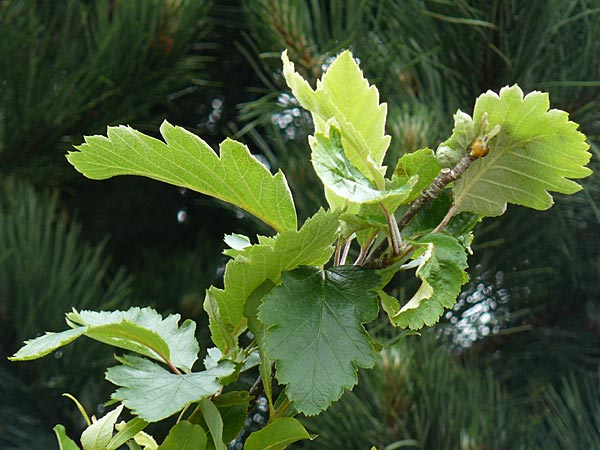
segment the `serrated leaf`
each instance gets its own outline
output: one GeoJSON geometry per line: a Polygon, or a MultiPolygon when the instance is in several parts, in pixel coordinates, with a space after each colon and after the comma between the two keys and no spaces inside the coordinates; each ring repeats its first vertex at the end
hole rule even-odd
{"type": "Polygon", "coordinates": [[[416,254],[418,265],[415,275],[422,280],[421,286],[411,299],[398,310],[389,296],[380,294],[384,309],[390,316],[391,323],[395,326],[406,327],[416,330],[421,328],[425,325],[430,326],[437,322],[441,316],[445,308],[451,308],[455,303],[461,287],[468,279],[465,269],[467,268],[467,256],[464,248],[455,237],[444,234],[431,234],[415,243],[423,248],[416,254]]]}
{"type": "Polygon", "coordinates": [[[278,282],[282,272],[293,269],[301,265],[322,265],[329,260],[334,250],[332,245],[337,236],[339,213],[320,210],[316,215],[306,221],[299,231],[288,230],[277,235],[274,239],[244,249],[242,254],[227,263],[224,278],[224,289],[210,287],[204,307],[210,317],[213,342],[225,353],[230,349],[231,341],[228,335],[236,337],[245,329],[246,321],[244,314],[245,303],[254,290],[267,280],[278,282]]]}
{"type": "Polygon", "coordinates": [[[126,355],[122,357],[115,357],[122,364],[108,369],[105,376],[107,380],[120,387],[111,397],[114,400],[123,402],[136,415],[149,422],[155,422],[171,416],[190,404],[215,394],[222,388],[218,379],[230,375],[235,370],[232,363],[226,362],[205,371],[179,375],[174,374],[148,359],[132,355],[126,355]]]}
{"type": "Polygon", "coordinates": [[[203,450],[206,448],[207,440],[206,432],[199,425],[195,425],[187,421],[181,421],[172,427],[164,441],[158,448],[158,450],[203,450]]]}
{"type": "Polygon", "coordinates": [[[67,318],[72,325],[87,327],[87,335],[102,342],[139,353],[157,360],[164,360],[156,354],[153,347],[158,346],[164,351],[165,345],[168,349],[167,356],[174,366],[185,371],[189,372],[197,358],[199,347],[195,335],[195,322],[186,319],[179,327],[180,314],[170,315],[163,319],[161,315],[151,308],[145,308],[133,307],[126,311],[114,311],[108,312],[84,311],[68,313],[67,318]]]}
{"type": "Polygon", "coordinates": [[[446,168],[451,168],[455,166],[466,153],[469,146],[477,135],[476,125],[472,117],[459,110],[453,115],[454,121],[454,127],[451,137],[447,140],[441,143],[436,152],[436,157],[441,167],[446,168]]]}
{"type": "Polygon", "coordinates": [[[57,333],[48,332],[44,335],[34,339],[26,341],[24,346],[16,353],[7,359],[14,361],[25,361],[40,358],[52,352],[57,349],[70,343],[85,333],[86,329],[84,328],[76,328],[57,333]]]}
{"type": "Polygon", "coordinates": [[[314,136],[309,137],[309,141],[312,151],[312,162],[316,172],[325,186],[339,197],[356,204],[364,204],[379,203],[385,200],[391,200],[399,204],[407,200],[417,180],[416,176],[408,177],[395,188],[387,190],[380,190],[351,163],[346,156],[342,147],[342,140],[340,132],[335,126],[329,126],[329,136],[319,132],[314,136]]]}
{"type": "Polygon", "coordinates": [[[53,429],[58,441],[59,446],[59,450],[80,450],[77,444],[71,439],[67,436],[66,431],[64,426],[58,423],[53,429]]]}
{"type": "Polygon", "coordinates": [[[379,94],[375,86],[370,86],[352,55],[348,50],[336,57],[317,85],[317,89],[313,91],[303,78],[295,72],[294,65],[290,62],[286,51],[282,55],[285,78],[294,95],[304,107],[312,113],[316,131],[327,134],[326,123],[333,118],[343,133],[342,144],[347,157],[356,168],[379,188],[383,188],[385,169],[382,163],[391,138],[385,134],[385,124],[388,105],[379,103],[379,94]]]}
{"type": "Polygon", "coordinates": [[[165,121],[161,126],[160,130],[165,142],[153,138],[126,126],[108,127],[107,136],[86,136],[84,144],[74,147],[80,151],[67,153],[67,159],[79,172],[92,179],[105,179],[119,175],[140,175],[206,194],[235,205],[258,217],[278,231],[297,228],[296,212],[288,185],[282,171],[273,176],[249,151],[246,146],[238,142],[228,139],[221,144],[218,156],[202,139],[182,128],[173,126],[165,121]]]}
{"type": "Polygon", "coordinates": [[[350,388],[357,383],[357,367],[373,367],[375,356],[372,341],[362,325],[375,319],[378,311],[376,295],[371,291],[379,285],[379,278],[372,272],[351,266],[339,266],[325,271],[312,267],[303,267],[283,274],[281,285],[272,290],[264,299],[259,311],[259,319],[269,327],[264,337],[266,354],[276,362],[278,380],[286,386],[286,394],[298,411],[308,415],[317,414],[341,397],[344,388],[350,388]]]}
{"type": "Polygon", "coordinates": [[[106,414],[84,430],[81,436],[81,441],[84,450],[104,450],[113,436],[114,427],[123,409],[124,405],[120,405],[115,409],[106,414]]]}
{"type": "Polygon", "coordinates": [[[502,88],[499,95],[490,91],[480,96],[476,102],[474,112],[475,125],[480,127],[480,119],[485,111],[490,127],[500,125],[501,131],[490,143],[490,150],[488,155],[475,161],[457,181],[453,190],[456,212],[467,211],[485,216],[497,216],[503,214],[509,202],[540,210],[548,209],[554,203],[549,191],[572,195],[582,187],[572,180],[588,176],[592,172],[586,167],[591,157],[584,135],[577,130],[578,124],[569,121],[567,112],[549,108],[549,99],[547,94],[535,91],[524,97],[520,87],[515,86],[502,88]]]}
{"type": "Polygon", "coordinates": [[[310,439],[310,435],[299,421],[293,418],[286,417],[277,419],[266,426],[261,430],[253,432],[247,439],[244,446],[244,450],[284,450],[288,445],[301,440],[310,439]]]}

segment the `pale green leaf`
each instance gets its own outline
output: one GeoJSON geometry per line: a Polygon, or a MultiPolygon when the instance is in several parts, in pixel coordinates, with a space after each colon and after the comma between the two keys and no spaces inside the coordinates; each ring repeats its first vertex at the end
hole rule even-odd
{"type": "Polygon", "coordinates": [[[101,418],[94,422],[84,430],[81,436],[81,441],[84,450],[104,450],[112,438],[114,428],[119,416],[122,412],[124,405],[120,405],[115,409],[106,414],[101,418]]]}
{"type": "Polygon", "coordinates": [[[199,347],[195,335],[195,322],[186,319],[179,327],[180,314],[170,315],[163,319],[161,315],[151,308],[145,308],[133,307],[126,311],[97,312],[93,311],[76,311],[67,314],[68,321],[74,326],[87,326],[87,335],[106,343],[151,357],[160,361],[164,360],[157,353],[157,348],[164,352],[167,347],[166,355],[174,366],[189,372],[197,358],[199,347]]]}
{"type": "Polygon", "coordinates": [[[206,433],[202,427],[186,421],[181,421],[172,427],[164,441],[158,448],[158,450],[205,450],[207,443],[207,437],[206,433]]]}
{"type": "Polygon", "coordinates": [[[225,353],[231,348],[232,337],[237,337],[245,329],[246,321],[244,314],[245,303],[254,290],[268,279],[277,284],[283,271],[291,270],[302,265],[322,265],[329,260],[334,250],[332,245],[337,236],[338,222],[338,213],[320,210],[316,215],[306,221],[299,231],[284,231],[271,240],[263,241],[264,243],[245,248],[241,254],[227,263],[224,278],[224,290],[213,287],[208,291],[205,308],[210,317],[213,342],[225,353]]]}
{"type": "Polygon", "coordinates": [[[544,211],[553,205],[553,201],[549,191],[572,195],[582,187],[572,180],[588,176],[592,172],[586,167],[591,157],[584,135],[577,130],[578,124],[569,121],[567,112],[549,108],[548,94],[535,91],[524,97],[520,87],[515,86],[502,88],[499,95],[490,91],[480,96],[476,102],[474,112],[475,125],[479,128],[482,115],[486,113],[490,128],[499,125],[501,129],[497,137],[490,142],[490,150],[488,155],[473,162],[455,185],[453,192],[457,212],[466,211],[485,216],[497,216],[503,214],[509,202],[544,211]]]}
{"type": "Polygon", "coordinates": [[[53,429],[58,441],[59,446],[59,450],[80,450],[77,444],[71,439],[67,436],[66,431],[63,425],[57,424],[53,429]]]}
{"type": "Polygon", "coordinates": [[[44,335],[34,339],[26,341],[24,346],[14,355],[8,359],[15,361],[25,361],[40,358],[52,352],[57,349],[70,343],[85,333],[86,329],[87,328],[81,327],[57,333],[48,332],[44,335]]]}
{"type": "Polygon", "coordinates": [[[188,405],[215,394],[222,389],[218,379],[229,375],[235,370],[232,363],[226,362],[205,371],[179,375],[169,372],[161,366],[147,359],[132,355],[127,355],[116,358],[122,364],[106,370],[106,379],[116,385],[121,387],[110,397],[114,400],[123,402],[136,415],[149,422],[154,422],[167,418],[181,410],[188,405]]]}
{"type": "Polygon", "coordinates": [[[414,244],[422,248],[416,252],[415,264],[418,264],[416,275],[422,282],[421,286],[409,301],[400,308],[386,293],[379,293],[384,309],[390,316],[390,320],[393,325],[410,328],[414,330],[419,329],[425,325],[430,326],[437,322],[441,316],[445,308],[451,308],[455,303],[461,287],[468,279],[465,269],[467,268],[467,257],[465,249],[455,237],[441,233],[428,235],[414,244]]]}
{"type": "Polygon", "coordinates": [[[276,362],[278,381],[286,386],[286,394],[298,411],[308,415],[317,414],[341,397],[344,388],[352,388],[357,382],[357,367],[373,367],[375,354],[371,339],[362,325],[375,319],[378,311],[376,296],[372,291],[379,285],[379,279],[373,272],[351,266],[339,266],[325,271],[312,267],[303,267],[283,274],[281,284],[266,295],[260,308],[259,318],[268,328],[264,338],[266,354],[276,362]]]}
{"type": "Polygon", "coordinates": [[[401,203],[408,199],[417,180],[416,176],[407,177],[402,183],[398,183],[398,187],[390,190],[380,190],[351,163],[346,156],[343,149],[340,131],[332,125],[329,129],[329,136],[319,133],[308,139],[312,150],[312,162],[316,172],[326,187],[338,196],[356,204],[362,204],[379,203],[386,199],[401,203]]]}
{"type": "Polygon", "coordinates": [[[175,127],[165,121],[160,129],[165,142],[158,140],[125,126],[107,128],[107,136],[89,136],[85,138],[85,143],[77,147],[79,151],[69,152],[67,158],[76,169],[89,178],[104,179],[119,175],[137,175],[144,176],[209,195],[240,207],[264,221],[278,231],[297,228],[295,207],[284,175],[280,172],[273,176],[249,151],[244,144],[228,139],[221,143],[219,156],[200,138],[180,127],[175,127]]]}
{"type": "Polygon", "coordinates": [[[107,450],[116,450],[126,443],[126,441],[132,439],[147,427],[148,423],[137,417],[128,421],[127,423],[123,422],[115,425],[117,432],[111,439],[107,446],[107,450]]]}
{"type": "Polygon", "coordinates": [[[233,233],[224,236],[224,243],[231,248],[223,250],[223,254],[231,257],[235,257],[239,255],[243,249],[248,247],[252,245],[249,238],[244,235],[233,233]]]}
{"type": "Polygon", "coordinates": [[[327,134],[327,122],[333,119],[342,132],[342,144],[347,157],[353,165],[379,188],[383,188],[385,169],[382,163],[391,138],[385,134],[385,124],[388,105],[379,103],[379,94],[375,86],[370,86],[350,52],[346,51],[337,56],[317,85],[317,90],[313,91],[300,75],[295,72],[294,65],[289,60],[285,51],[282,56],[285,79],[302,106],[312,113],[316,131],[327,134]]]}
{"type": "Polygon", "coordinates": [[[452,134],[450,138],[444,142],[440,144],[436,152],[436,156],[441,167],[450,168],[454,167],[467,152],[469,146],[477,135],[476,125],[473,119],[467,114],[459,110],[454,115],[454,126],[452,134]]]}
{"type": "Polygon", "coordinates": [[[290,417],[283,417],[275,420],[262,429],[251,434],[247,439],[244,446],[244,450],[283,450],[290,444],[301,440],[310,439],[310,435],[298,420],[290,417]]]}

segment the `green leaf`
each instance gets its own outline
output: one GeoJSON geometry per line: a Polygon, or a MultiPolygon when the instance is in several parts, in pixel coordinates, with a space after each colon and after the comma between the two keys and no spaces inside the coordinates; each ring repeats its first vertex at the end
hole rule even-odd
{"type": "Polygon", "coordinates": [[[81,436],[81,441],[84,450],[104,450],[112,438],[115,424],[124,407],[123,405],[119,405],[116,409],[108,413],[85,429],[81,436]]]}
{"type": "Polygon", "coordinates": [[[385,135],[385,124],[387,112],[387,104],[379,104],[379,94],[375,86],[370,86],[350,52],[346,51],[337,56],[317,85],[317,90],[313,91],[305,80],[295,72],[294,65],[290,62],[286,51],[282,55],[285,78],[294,95],[304,107],[312,113],[316,131],[327,134],[327,122],[333,118],[342,132],[342,144],[347,157],[354,166],[380,189],[384,187],[385,168],[382,163],[390,142],[390,136],[385,135]]]}
{"type": "Polygon", "coordinates": [[[164,441],[158,448],[158,450],[205,450],[207,443],[207,437],[206,433],[202,427],[198,425],[195,425],[187,421],[181,421],[172,427],[164,441]]]}
{"type": "Polygon", "coordinates": [[[465,249],[456,238],[442,233],[428,236],[416,242],[422,249],[415,254],[415,261],[418,265],[415,275],[422,280],[421,286],[411,299],[400,308],[393,298],[384,293],[380,293],[383,308],[390,316],[391,323],[395,326],[408,327],[414,330],[419,329],[425,325],[430,326],[437,322],[441,316],[445,308],[451,308],[455,303],[461,287],[468,279],[465,269],[467,268],[467,257],[465,249]]]}
{"type": "Polygon", "coordinates": [[[515,86],[502,88],[499,95],[490,91],[477,98],[474,111],[475,124],[479,127],[482,114],[486,113],[490,128],[500,125],[501,131],[490,143],[490,150],[488,155],[475,161],[457,181],[453,190],[457,212],[466,211],[485,216],[497,216],[503,214],[509,202],[540,210],[548,209],[554,203],[549,191],[572,195],[582,187],[572,180],[588,176],[592,172],[586,167],[591,157],[584,135],[577,130],[578,124],[569,121],[567,112],[549,108],[549,99],[547,94],[535,91],[524,97],[520,87],[515,86]]]}
{"type": "Polygon", "coordinates": [[[120,387],[111,397],[114,400],[123,402],[136,415],[149,422],[154,422],[167,418],[181,410],[188,405],[215,394],[222,389],[218,379],[229,375],[234,372],[234,365],[229,362],[225,362],[216,367],[212,367],[205,371],[179,375],[171,373],[159,365],[147,359],[132,355],[115,358],[122,364],[108,369],[105,376],[107,380],[120,387]]]}
{"type": "Polygon", "coordinates": [[[76,328],[57,333],[48,332],[44,335],[34,339],[25,342],[26,345],[11,357],[7,358],[13,361],[25,361],[40,358],[52,352],[57,349],[70,343],[85,333],[86,329],[84,328],[76,328]]]}
{"type": "Polygon", "coordinates": [[[283,274],[281,285],[273,289],[264,299],[258,318],[269,327],[264,337],[267,356],[276,361],[277,377],[281,383],[287,385],[286,394],[298,411],[308,415],[317,414],[341,397],[344,388],[352,388],[357,382],[357,367],[373,367],[375,354],[370,337],[361,325],[375,319],[378,311],[376,296],[371,290],[378,286],[379,278],[372,272],[351,266],[342,266],[323,271],[313,267],[304,267],[283,274]]]}
{"type": "Polygon", "coordinates": [[[246,322],[244,315],[245,303],[254,290],[267,280],[277,283],[283,271],[291,270],[301,265],[322,265],[329,260],[334,250],[332,245],[337,236],[338,222],[338,213],[321,211],[307,220],[299,231],[284,231],[272,239],[263,239],[262,243],[245,248],[241,254],[227,263],[224,278],[224,289],[211,287],[207,294],[205,309],[209,315],[213,342],[226,354],[232,344],[231,338],[227,339],[228,335],[236,337],[245,330],[246,322]]]}
{"type": "MultiPolygon", "coordinates": [[[[413,186],[409,197],[405,199],[406,203],[410,202],[418,197],[422,191],[430,185],[440,172],[440,166],[436,157],[431,149],[427,148],[404,154],[399,160],[392,176],[392,185],[406,185],[412,177],[418,177],[418,181],[413,186]]],[[[395,211],[395,208],[390,209],[395,211]]]]}
{"type": "Polygon", "coordinates": [[[227,450],[226,446],[223,441],[223,421],[218,409],[210,400],[205,398],[199,402],[199,406],[202,412],[204,420],[210,432],[212,441],[216,450],[227,450]]]}
{"type": "Polygon", "coordinates": [[[53,429],[58,441],[60,450],[81,450],[74,441],[67,436],[66,431],[64,426],[58,423],[53,429]]]}
{"type": "Polygon", "coordinates": [[[309,137],[309,141],[312,151],[312,162],[315,170],[325,186],[338,196],[353,203],[360,204],[378,203],[391,198],[396,202],[401,203],[407,199],[411,193],[418,177],[408,177],[394,189],[388,190],[380,190],[351,163],[346,156],[343,149],[340,131],[335,126],[329,126],[329,137],[322,133],[318,133],[313,137],[309,137]]]}
{"type": "Polygon", "coordinates": [[[459,110],[453,116],[455,123],[451,137],[440,145],[436,152],[436,157],[441,167],[446,168],[453,168],[467,152],[467,150],[477,134],[475,121],[467,114],[459,110]]]}
{"type": "Polygon", "coordinates": [[[290,444],[301,440],[310,439],[310,435],[299,421],[293,418],[280,418],[275,420],[262,429],[249,435],[244,446],[244,450],[283,450],[290,444]]]}
{"type": "Polygon", "coordinates": [[[119,431],[113,436],[107,446],[107,450],[115,450],[122,446],[129,440],[135,437],[139,433],[147,427],[148,423],[141,419],[136,417],[132,419],[126,423],[122,422],[120,424],[116,424],[115,429],[119,431]]]}
{"type": "Polygon", "coordinates": [[[119,175],[139,175],[183,187],[212,196],[240,207],[264,221],[278,231],[297,228],[297,219],[292,197],[284,175],[280,172],[273,176],[249,151],[246,146],[227,138],[220,146],[219,156],[200,138],[180,127],[175,127],[165,121],[161,126],[160,130],[165,142],[153,138],[126,126],[108,127],[107,136],[85,136],[85,143],[77,147],[78,152],[68,152],[67,159],[79,172],[92,179],[105,179],[119,175]]]}
{"type": "Polygon", "coordinates": [[[166,350],[166,355],[174,366],[189,372],[197,358],[199,347],[195,335],[195,322],[186,319],[179,327],[180,314],[170,315],[163,319],[153,308],[143,308],[133,307],[126,311],[97,312],[93,311],[76,311],[67,314],[68,321],[74,326],[83,326],[87,327],[86,335],[90,337],[114,346],[139,353],[157,360],[162,361],[158,354],[166,350]]]}

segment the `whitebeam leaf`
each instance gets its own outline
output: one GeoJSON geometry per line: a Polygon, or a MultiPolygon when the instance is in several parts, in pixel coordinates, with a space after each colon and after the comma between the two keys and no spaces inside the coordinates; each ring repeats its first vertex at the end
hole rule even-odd
{"type": "Polygon", "coordinates": [[[479,129],[482,116],[486,112],[490,129],[499,124],[502,130],[490,143],[490,150],[488,155],[475,161],[457,181],[453,190],[456,213],[466,211],[485,216],[497,216],[503,214],[509,202],[540,210],[548,209],[554,203],[549,191],[572,195],[582,187],[571,179],[583,178],[591,174],[591,170],[586,167],[591,157],[584,135],[577,130],[578,124],[569,121],[567,112],[549,108],[548,94],[535,91],[524,97],[520,87],[515,86],[502,88],[499,95],[489,91],[477,99],[474,111],[475,129],[479,129]]]}
{"type": "Polygon", "coordinates": [[[174,126],[165,121],[160,128],[165,143],[126,126],[108,127],[107,136],[86,136],[84,144],[76,147],[79,151],[68,153],[67,160],[81,173],[91,179],[105,179],[119,175],[140,175],[206,194],[235,205],[249,212],[279,231],[297,228],[296,210],[286,179],[281,171],[273,175],[251,154],[246,146],[236,141],[226,139],[220,146],[220,155],[216,154],[202,139],[182,128],[174,126]]]}

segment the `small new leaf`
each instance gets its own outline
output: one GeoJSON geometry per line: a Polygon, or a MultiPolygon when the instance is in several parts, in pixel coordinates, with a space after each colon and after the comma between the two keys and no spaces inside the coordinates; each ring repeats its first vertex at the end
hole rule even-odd
{"type": "Polygon", "coordinates": [[[106,379],[116,385],[121,387],[110,396],[114,400],[123,402],[136,415],[149,422],[154,422],[167,418],[181,410],[188,405],[215,394],[221,390],[220,378],[230,375],[235,369],[232,363],[226,362],[205,371],[179,375],[174,374],[148,359],[132,355],[127,355],[116,358],[122,364],[106,370],[106,379]]]}
{"type": "Polygon", "coordinates": [[[108,127],[107,136],[85,136],[85,143],[77,147],[78,152],[68,152],[67,159],[79,172],[91,179],[105,179],[119,175],[140,175],[206,194],[235,205],[258,217],[277,231],[297,228],[296,211],[288,185],[282,172],[273,175],[251,154],[246,146],[238,142],[228,139],[221,144],[219,156],[200,138],[180,127],[176,127],[164,121],[160,129],[164,142],[143,134],[127,126],[108,127]]]}
{"type": "Polygon", "coordinates": [[[443,234],[432,234],[420,240],[415,244],[421,246],[421,251],[417,252],[415,261],[418,265],[415,275],[422,280],[421,286],[411,299],[400,308],[389,295],[382,293],[381,297],[384,309],[390,317],[391,323],[395,326],[416,330],[421,328],[425,325],[430,326],[437,322],[441,316],[445,308],[451,308],[455,303],[461,287],[468,279],[465,269],[467,268],[467,257],[465,249],[456,238],[443,234]]]}
{"type": "Polygon", "coordinates": [[[480,121],[485,112],[490,127],[500,126],[500,132],[489,144],[489,154],[475,161],[456,182],[453,190],[456,212],[466,211],[485,216],[497,216],[503,214],[509,202],[540,210],[548,209],[554,203],[549,191],[572,195],[582,187],[572,180],[588,176],[592,172],[586,167],[591,157],[584,135],[577,130],[578,124],[569,121],[567,112],[549,108],[548,94],[535,91],[524,97],[520,87],[515,86],[502,88],[499,95],[490,91],[478,97],[474,110],[475,127],[481,127],[480,121]]]}
{"type": "Polygon", "coordinates": [[[106,448],[112,437],[114,428],[119,416],[123,409],[123,405],[119,405],[118,407],[90,425],[89,427],[84,430],[81,436],[81,441],[84,450],[102,450],[106,448]]]}
{"type": "Polygon", "coordinates": [[[375,319],[378,312],[376,296],[372,291],[379,285],[379,279],[373,272],[350,266],[342,266],[323,271],[313,267],[303,267],[284,274],[280,285],[266,295],[259,310],[259,318],[268,328],[264,338],[266,354],[276,362],[277,378],[281,383],[287,385],[286,394],[293,403],[296,410],[307,415],[314,415],[324,410],[334,401],[340,398],[344,388],[351,388],[357,383],[357,367],[371,368],[375,360],[375,353],[371,339],[362,325],[375,319]]]}

